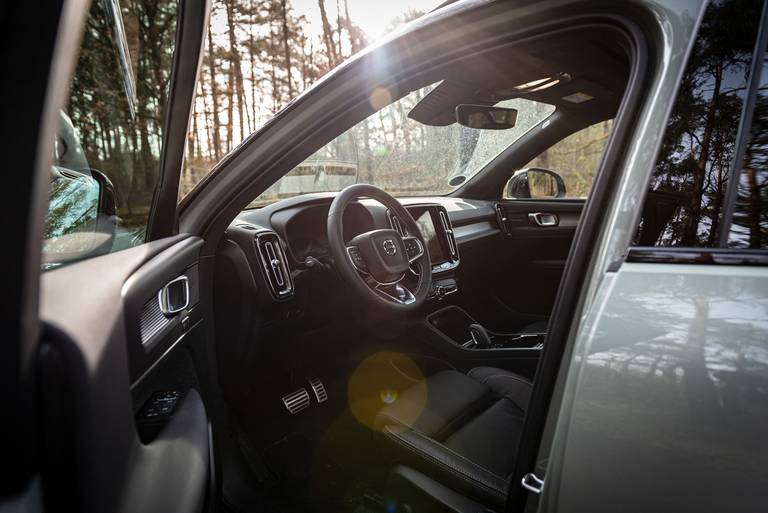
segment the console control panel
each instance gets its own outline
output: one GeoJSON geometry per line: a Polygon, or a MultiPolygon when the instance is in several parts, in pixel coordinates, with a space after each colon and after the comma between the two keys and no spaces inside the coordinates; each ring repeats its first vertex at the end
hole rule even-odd
{"type": "Polygon", "coordinates": [[[440,300],[449,295],[458,291],[458,285],[455,279],[451,278],[436,280],[432,282],[428,296],[428,299],[435,299],[440,300]]]}

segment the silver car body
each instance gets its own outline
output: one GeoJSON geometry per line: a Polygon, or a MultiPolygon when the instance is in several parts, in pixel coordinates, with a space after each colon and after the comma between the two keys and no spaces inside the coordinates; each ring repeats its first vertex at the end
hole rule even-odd
{"type": "Polygon", "coordinates": [[[768,490],[768,268],[731,265],[691,265],[667,263],[628,263],[624,261],[630,244],[682,72],[706,3],[696,0],[656,2],[637,2],[652,8],[665,42],[659,68],[652,80],[622,169],[611,208],[606,212],[587,287],[582,296],[579,321],[574,323],[558,381],[558,388],[547,422],[549,441],[540,448],[540,471],[547,470],[539,510],[564,512],[765,511],[768,490]]]}

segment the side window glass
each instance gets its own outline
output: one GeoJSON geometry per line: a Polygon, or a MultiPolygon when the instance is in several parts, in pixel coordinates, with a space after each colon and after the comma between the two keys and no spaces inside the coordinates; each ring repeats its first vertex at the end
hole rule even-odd
{"type": "Polygon", "coordinates": [[[759,86],[755,100],[750,132],[747,139],[742,167],[738,185],[738,191],[727,246],[735,248],[763,249],[768,247],[768,63],[764,54],[759,86]]]}
{"type": "Polygon", "coordinates": [[[503,198],[529,198],[536,199],[559,198],[587,198],[611,131],[613,120],[608,120],[590,126],[572,134],[549,148],[526,165],[512,177],[505,187],[503,198]]]}
{"type": "Polygon", "coordinates": [[[45,224],[43,248],[43,269],[49,269],[74,261],[124,249],[144,242],[148,218],[155,187],[159,180],[159,163],[175,39],[178,3],[174,0],[135,1],[93,0],[85,26],[79,56],[70,87],[69,99],[60,115],[60,124],[54,147],[53,165],[51,169],[49,205],[45,224]]]}
{"type": "Polygon", "coordinates": [[[691,247],[718,247],[718,234],[727,200],[727,183],[737,145],[737,132],[744,105],[762,8],[762,1],[713,0],[707,9],[685,70],[652,178],[634,244],[640,246],[691,247]]]}

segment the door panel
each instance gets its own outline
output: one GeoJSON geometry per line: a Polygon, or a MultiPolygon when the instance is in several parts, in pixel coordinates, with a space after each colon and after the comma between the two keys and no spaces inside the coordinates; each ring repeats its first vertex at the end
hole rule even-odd
{"type": "Polygon", "coordinates": [[[189,354],[191,341],[201,339],[202,317],[196,294],[200,239],[180,235],[44,273],[41,280],[41,317],[44,324],[44,335],[40,350],[41,399],[46,429],[43,486],[46,501],[58,510],[89,511],[158,511],[183,513],[201,510],[208,490],[210,467],[209,419],[201,396],[207,384],[200,382],[189,354]],[[177,313],[164,316],[165,325],[142,344],[141,316],[142,306],[158,300],[159,291],[167,283],[183,275],[190,281],[190,304],[177,313]],[[156,416],[149,413],[158,393],[179,393],[170,410],[156,416]]]}
{"type": "Polygon", "coordinates": [[[503,303],[515,311],[532,316],[549,316],[584,204],[584,200],[544,200],[540,201],[510,200],[497,203],[498,221],[504,235],[497,253],[503,273],[495,275],[495,293],[503,303]],[[545,225],[538,224],[534,217],[537,213],[545,225]],[[550,219],[554,219],[555,225],[547,225],[550,219]]]}

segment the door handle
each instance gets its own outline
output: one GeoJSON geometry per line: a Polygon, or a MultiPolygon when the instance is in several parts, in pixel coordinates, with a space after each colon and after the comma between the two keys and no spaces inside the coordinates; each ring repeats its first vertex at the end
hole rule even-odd
{"type": "Polygon", "coordinates": [[[534,212],[536,213],[529,213],[528,218],[531,223],[541,227],[554,227],[559,225],[559,219],[557,215],[552,213],[534,212]]]}

